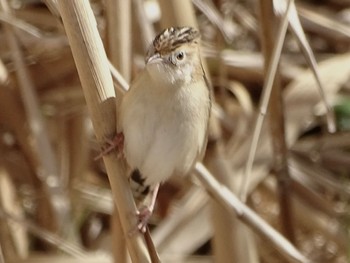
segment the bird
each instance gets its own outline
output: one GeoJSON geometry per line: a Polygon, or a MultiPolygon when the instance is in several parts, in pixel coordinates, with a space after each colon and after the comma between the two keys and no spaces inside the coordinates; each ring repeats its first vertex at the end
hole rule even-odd
{"type": "Polygon", "coordinates": [[[171,27],[162,31],[155,37],[148,50],[145,60],[145,67],[138,75],[132,83],[129,90],[122,99],[118,116],[119,120],[117,129],[119,136],[117,141],[123,141],[123,155],[129,167],[129,180],[135,199],[144,201],[138,211],[138,229],[144,232],[155,205],[159,185],[172,176],[182,176],[188,174],[196,162],[203,158],[206,148],[208,137],[208,129],[211,106],[211,93],[202,63],[200,53],[200,34],[198,30],[191,27],[171,27]]]}

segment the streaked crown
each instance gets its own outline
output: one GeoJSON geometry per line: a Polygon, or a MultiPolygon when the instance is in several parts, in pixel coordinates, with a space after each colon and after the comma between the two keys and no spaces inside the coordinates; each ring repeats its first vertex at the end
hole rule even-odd
{"type": "Polygon", "coordinates": [[[162,54],[171,52],[180,46],[187,43],[197,43],[200,37],[200,32],[195,29],[191,27],[171,27],[164,30],[159,34],[155,38],[148,52],[147,57],[150,57],[156,53],[162,54]]]}

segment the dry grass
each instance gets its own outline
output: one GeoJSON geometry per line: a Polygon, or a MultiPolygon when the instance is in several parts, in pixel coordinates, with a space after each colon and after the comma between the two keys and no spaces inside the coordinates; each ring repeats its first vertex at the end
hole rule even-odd
{"type": "Polygon", "coordinates": [[[350,261],[348,243],[350,185],[349,86],[350,74],[350,2],[333,0],[321,1],[279,1],[149,0],[89,1],[72,1],[68,0],[24,1],[0,0],[0,165],[0,262],[128,262],[128,253],[133,262],[158,262],[158,255],[162,262],[310,262],[341,263],[350,261]],[[135,224],[135,207],[124,172],[124,163],[112,154],[98,161],[93,161],[105,140],[113,136],[116,126],[116,111],[125,89],[142,68],[145,51],[155,33],[166,26],[191,25],[200,29],[207,74],[211,80],[215,102],[213,108],[208,147],[203,165],[198,163],[192,176],[172,179],[161,187],[156,210],[150,223],[150,235],[127,235],[135,224]],[[110,69],[107,56],[116,69],[110,69]]]}

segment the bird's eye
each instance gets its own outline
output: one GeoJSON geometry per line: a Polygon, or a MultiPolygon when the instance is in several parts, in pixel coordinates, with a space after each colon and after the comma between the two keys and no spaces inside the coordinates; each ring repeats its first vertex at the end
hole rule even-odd
{"type": "Polygon", "coordinates": [[[176,59],[179,61],[183,60],[185,57],[185,56],[184,52],[178,52],[176,55],[176,59]]]}

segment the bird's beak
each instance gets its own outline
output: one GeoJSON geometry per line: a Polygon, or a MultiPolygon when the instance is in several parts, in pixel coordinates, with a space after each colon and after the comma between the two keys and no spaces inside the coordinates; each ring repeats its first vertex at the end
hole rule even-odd
{"type": "Polygon", "coordinates": [[[159,53],[156,53],[146,59],[146,64],[153,64],[161,62],[163,59],[161,58],[159,53]]]}

